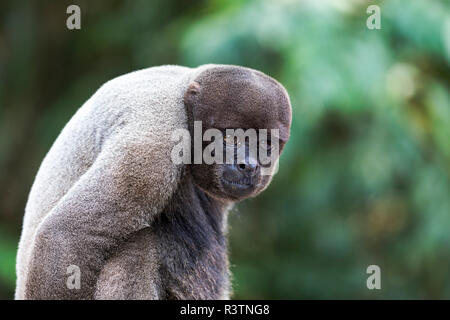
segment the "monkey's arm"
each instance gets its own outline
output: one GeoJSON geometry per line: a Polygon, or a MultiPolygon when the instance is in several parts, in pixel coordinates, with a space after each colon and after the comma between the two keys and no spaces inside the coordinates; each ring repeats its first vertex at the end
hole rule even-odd
{"type": "MultiPolygon", "coordinates": [[[[163,188],[173,185],[170,169],[156,157],[147,160],[141,158],[132,150],[145,148],[152,153],[152,147],[162,148],[158,145],[138,146],[125,142],[126,146],[122,148],[120,153],[107,150],[75,184],[51,211],[39,227],[35,237],[26,285],[25,299],[93,299],[97,279],[104,263],[129,236],[149,225],[153,216],[159,211],[158,204],[165,205],[161,200],[170,196],[170,190],[163,188]],[[81,289],[69,289],[66,283],[71,274],[67,274],[67,268],[73,265],[78,266],[81,272],[81,289]],[[136,166],[147,169],[148,176],[137,170],[136,166]],[[160,161],[160,166],[151,165],[150,161],[160,161]],[[165,173],[160,169],[165,168],[165,173]]],[[[119,143],[111,143],[116,148],[120,148],[119,143]]]]}
{"type": "MultiPolygon", "coordinates": [[[[102,193],[108,190],[95,190],[88,185],[78,182],[50,213],[39,227],[35,239],[26,287],[26,299],[90,299],[93,295],[97,276],[109,252],[120,243],[120,241],[139,226],[133,224],[134,219],[128,211],[122,210],[109,199],[107,194],[102,193]],[[66,284],[68,276],[67,268],[73,265],[79,267],[81,274],[81,289],[69,289],[66,284]]],[[[84,178],[89,179],[90,174],[84,178]]]]}

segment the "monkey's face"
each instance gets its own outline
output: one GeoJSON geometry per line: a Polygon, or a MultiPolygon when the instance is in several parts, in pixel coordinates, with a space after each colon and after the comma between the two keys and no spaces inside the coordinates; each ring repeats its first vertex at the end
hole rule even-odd
{"type": "MultiPolygon", "coordinates": [[[[223,163],[215,163],[210,165],[204,164],[192,166],[192,173],[198,186],[211,195],[225,200],[238,201],[256,195],[266,188],[270,182],[276,165],[263,165],[256,155],[258,154],[258,149],[264,149],[264,152],[270,153],[271,141],[266,139],[256,142],[256,152],[252,153],[249,139],[245,139],[224,133],[223,143],[224,157],[223,163]],[[227,161],[227,153],[231,154],[231,161],[227,161]],[[241,153],[241,159],[239,159],[239,153],[241,153]]],[[[275,162],[278,160],[279,154],[272,157],[275,162]]]]}
{"type": "Polygon", "coordinates": [[[213,197],[228,201],[237,201],[257,195],[268,186],[274,173],[278,159],[289,137],[291,121],[291,107],[286,91],[278,82],[260,72],[251,69],[234,66],[221,66],[208,69],[200,74],[191,84],[185,95],[185,104],[187,108],[192,141],[200,136],[194,134],[194,123],[201,123],[201,136],[211,128],[221,135],[215,135],[208,141],[197,142],[202,146],[201,151],[212,155],[218,161],[191,165],[191,172],[195,182],[200,188],[213,197]],[[216,148],[210,153],[205,151],[212,142],[220,144],[223,148],[216,148]],[[221,155],[215,154],[219,151],[221,155]]]}

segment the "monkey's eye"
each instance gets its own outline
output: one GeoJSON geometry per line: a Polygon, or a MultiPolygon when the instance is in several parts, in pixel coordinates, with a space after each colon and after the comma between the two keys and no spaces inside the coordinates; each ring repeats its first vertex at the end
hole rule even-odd
{"type": "Polygon", "coordinates": [[[259,142],[259,146],[264,150],[269,151],[273,151],[274,147],[272,145],[270,140],[262,140],[259,142]]]}
{"type": "Polygon", "coordinates": [[[239,146],[241,145],[241,141],[239,140],[237,136],[231,135],[225,135],[224,139],[224,143],[228,146],[239,146]]]}

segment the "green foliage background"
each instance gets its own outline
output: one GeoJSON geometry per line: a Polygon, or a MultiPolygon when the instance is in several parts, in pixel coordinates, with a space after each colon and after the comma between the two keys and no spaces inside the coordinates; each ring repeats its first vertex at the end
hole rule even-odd
{"type": "Polygon", "coordinates": [[[367,1],[359,0],[249,1],[227,0],[201,1],[162,0],[146,1],[38,1],[13,0],[0,3],[0,298],[13,298],[15,256],[26,198],[39,164],[62,128],[76,110],[104,81],[136,69],[165,64],[197,65],[207,63],[238,64],[258,69],[278,79],[290,92],[294,113],[291,139],[282,157],[280,171],[267,191],[257,198],[238,204],[230,219],[230,248],[235,298],[313,299],[336,298],[450,298],[450,1],[404,0],[367,1]],[[66,7],[78,3],[82,12],[82,29],[70,32],[65,26],[66,7]],[[382,273],[382,290],[366,289],[366,267],[372,264],[380,265],[382,273]],[[367,7],[370,3],[381,6],[382,30],[366,29],[367,7]]]}

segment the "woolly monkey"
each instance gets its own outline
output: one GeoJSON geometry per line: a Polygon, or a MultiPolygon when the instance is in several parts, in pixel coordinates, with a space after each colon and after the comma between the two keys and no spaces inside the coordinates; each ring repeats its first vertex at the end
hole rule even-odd
{"type": "MultiPolygon", "coordinates": [[[[16,299],[224,299],[230,296],[226,233],[227,212],[232,203],[257,195],[269,185],[272,174],[261,174],[262,166],[258,161],[251,161],[247,152],[242,163],[206,164],[175,164],[170,154],[176,144],[171,135],[176,129],[185,129],[193,133],[193,122],[201,121],[204,131],[213,128],[223,131],[231,128],[278,129],[278,157],[289,137],[291,120],[291,106],[286,90],[277,81],[258,71],[243,67],[226,65],[204,65],[194,69],[178,66],[153,67],[121,76],[106,83],[82,106],[64,128],[43,161],[31,190],[26,208],[17,261],[16,299]],[[80,287],[73,288],[67,285],[72,265],[79,270],[80,287]]],[[[237,148],[237,143],[224,136],[225,148],[237,148]]]]}

